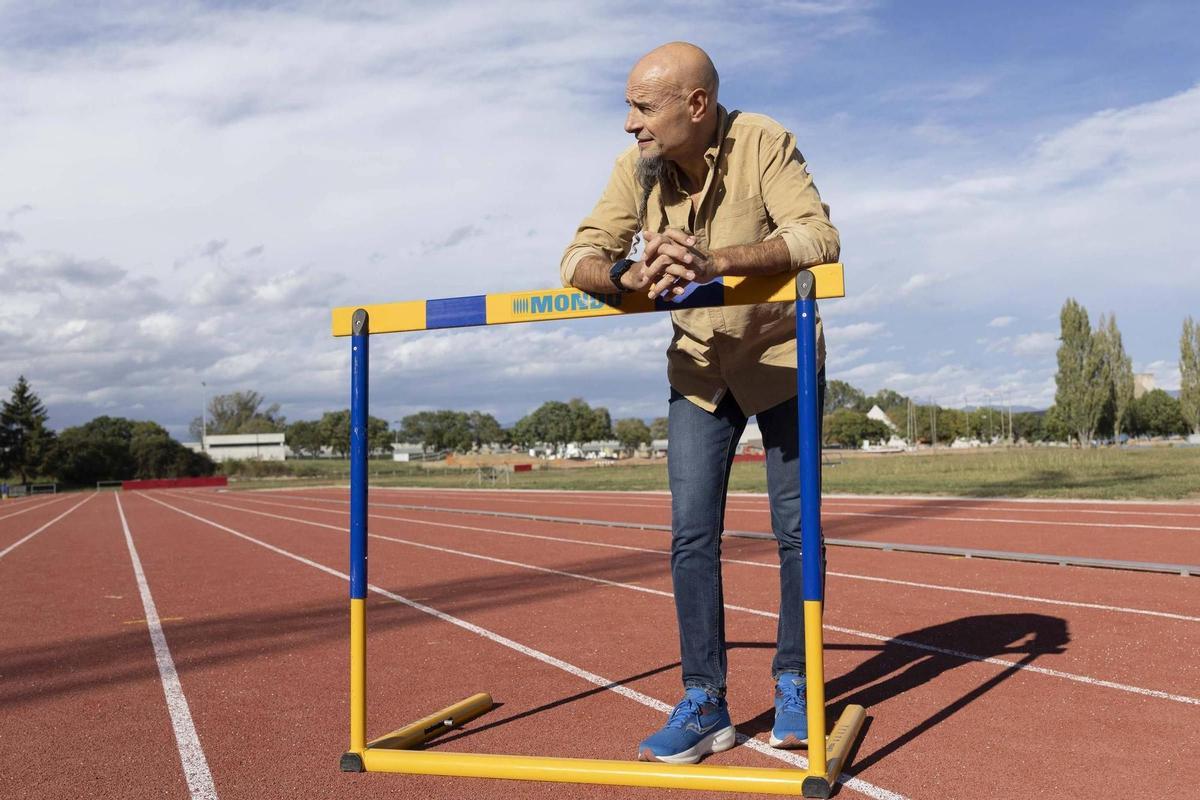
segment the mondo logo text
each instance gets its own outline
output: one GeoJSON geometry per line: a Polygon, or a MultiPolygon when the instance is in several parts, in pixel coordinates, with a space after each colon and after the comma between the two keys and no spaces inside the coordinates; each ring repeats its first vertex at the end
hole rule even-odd
{"type": "Polygon", "coordinates": [[[605,307],[620,307],[622,297],[618,294],[608,295],[591,295],[580,292],[563,292],[561,293],[550,293],[514,298],[512,302],[512,313],[517,314],[540,314],[595,310],[605,307]]]}

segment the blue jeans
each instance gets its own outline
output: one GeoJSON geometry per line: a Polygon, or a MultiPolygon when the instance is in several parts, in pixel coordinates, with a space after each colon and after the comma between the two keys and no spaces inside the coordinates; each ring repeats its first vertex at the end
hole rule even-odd
{"type": "MultiPolygon", "coordinates": [[[[671,565],[680,641],[684,687],[701,687],[719,694],[725,693],[727,665],[723,595],[720,555],[728,482],[737,445],[748,419],[728,390],[715,412],[706,412],[672,389],[669,407],[669,480],[672,497],[672,538],[671,565]]],[[[757,414],[765,451],[771,519],[780,559],[780,600],[776,652],[772,666],[773,674],[805,671],[797,401],[796,397],[757,414]]],[[[823,369],[818,376],[818,402],[823,409],[825,380],[823,369]]]]}

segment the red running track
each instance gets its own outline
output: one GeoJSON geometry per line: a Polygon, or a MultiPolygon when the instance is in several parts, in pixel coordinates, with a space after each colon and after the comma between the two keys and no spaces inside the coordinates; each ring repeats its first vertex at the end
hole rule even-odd
{"type": "MultiPolygon", "coordinates": [[[[834,548],[830,552],[827,671],[833,704],[862,701],[872,718],[852,768],[861,782],[840,790],[843,797],[1111,797],[1189,797],[1200,777],[1200,595],[1192,578],[834,548]]],[[[395,509],[418,499],[409,492],[373,492],[370,580],[391,593],[479,627],[473,632],[376,594],[369,603],[369,733],[375,736],[477,690],[491,691],[503,706],[435,744],[436,749],[625,758],[663,716],[646,702],[674,703],[679,690],[665,533],[395,509]],[[596,685],[596,679],[619,681],[628,697],[596,685]]],[[[388,775],[345,775],[335,770],[346,736],[346,580],[346,565],[344,492],[232,493],[194,492],[127,493],[121,499],[216,789],[220,797],[559,797],[680,797],[681,793],[388,775]]],[[[0,797],[189,797],[171,725],[112,494],[97,495],[0,558],[0,590],[4,600],[2,764],[57,766],[0,772],[0,797]]],[[[770,722],[770,665],[778,575],[770,542],[730,539],[724,548],[732,710],[739,730],[762,739],[770,722]]],[[[617,507],[611,494],[440,493],[420,498],[423,505],[493,501],[492,509],[592,517],[617,507]]],[[[74,500],[0,522],[0,551],[76,504],[74,500]]],[[[774,754],[742,745],[710,762],[778,766],[774,754]]],[[[645,519],[666,508],[660,495],[623,496],[618,509],[645,519]]],[[[747,515],[760,499],[738,497],[730,502],[747,515]]]]}

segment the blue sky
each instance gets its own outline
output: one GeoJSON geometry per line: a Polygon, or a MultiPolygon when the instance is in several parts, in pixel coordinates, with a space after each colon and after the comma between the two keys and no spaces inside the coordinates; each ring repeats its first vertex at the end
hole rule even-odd
{"type": "MultiPolygon", "coordinates": [[[[828,326],[829,374],[871,392],[884,386],[950,406],[995,401],[1043,408],[1052,401],[1058,309],[1072,295],[1092,313],[1115,312],[1134,364],[1167,388],[1178,387],[1178,338],[1184,315],[1200,316],[1200,155],[1200,5],[1193,3],[965,3],[826,0],[731,3],[418,3],[400,7],[347,3],[0,4],[0,384],[27,375],[61,428],[102,413],[158,420],[180,436],[200,405],[202,380],[214,391],[256,388],[294,420],[346,405],[347,347],[328,337],[327,309],[336,305],[554,286],[559,256],[626,143],[622,89],[627,69],[641,53],[669,39],[689,39],[708,49],[721,72],[724,105],[773,115],[794,131],[842,235],[849,297],[821,307],[828,326]]],[[[581,396],[621,417],[664,414],[667,320],[656,318],[383,337],[373,347],[374,412],[391,420],[423,408],[480,408],[512,422],[544,400],[581,396]]]]}

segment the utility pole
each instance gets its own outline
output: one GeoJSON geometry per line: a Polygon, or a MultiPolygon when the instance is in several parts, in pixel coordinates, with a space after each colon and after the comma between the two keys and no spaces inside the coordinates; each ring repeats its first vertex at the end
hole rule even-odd
{"type": "Polygon", "coordinates": [[[206,413],[207,399],[206,382],[202,381],[202,413],[201,417],[202,421],[202,429],[201,444],[203,452],[207,452],[206,431],[206,413]]]}
{"type": "Polygon", "coordinates": [[[931,446],[935,451],[937,444],[936,421],[936,407],[931,397],[930,399],[931,432],[931,446]]]}

